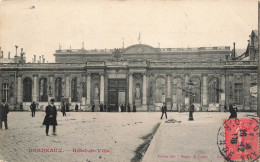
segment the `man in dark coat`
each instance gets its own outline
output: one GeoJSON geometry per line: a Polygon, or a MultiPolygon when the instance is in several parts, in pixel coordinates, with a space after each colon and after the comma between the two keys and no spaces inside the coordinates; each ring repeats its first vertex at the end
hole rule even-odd
{"type": "Polygon", "coordinates": [[[66,117],[66,109],[64,101],[62,105],[61,111],[64,117],[65,115],[66,117]]]}
{"type": "Polygon", "coordinates": [[[50,103],[46,108],[45,113],[46,111],[46,115],[44,119],[43,125],[46,125],[46,134],[48,137],[49,125],[53,125],[53,135],[56,135],[56,128],[55,130],[57,123],[57,119],[56,121],[57,114],[57,110],[55,105],[54,104],[54,99],[52,99],[51,98],[50,103]]]}
{"type": "Polygon", "coordinates": [[[78,104],[76,104],[75,107],[75,111],[78,112],[78,104]]]}
{"type": "Polygon", "coordinates": [[[163,116],[165,113],[166,120],[167,118],[167,106],[166,108],[165,103],[163,103],[163,105],[161,109],[162,113],[161,118],[161,120],[163,116]]]}
{"type": "Polygon", "coordinates": [[[229,106],[229,110],[230,114],[229,119],[234,118],[238,117],[237,116],[236,109],[235,110],[233,106],[230,102],[229,106]]]}
{"type": "Polygon", "coordinates": [[[101,102],[99,108],[100,106],[100,112],[103,112],[103,104],[101,102]]]}
{"type": "Polygon", "coordinates": [[[133,112],[136,112],[136,106],[137,105],[133,104],[133,112]]]}
{"type": "Polygon", "coordinates": [[[0,129],[2,129],[2,123],[4,120],[5,128],[6,129],[8,129],[7,122],[7,114],[9,113],[9,109],[7,103],[5,103],[5,99],[2,99],[2,102],[0,106],[0,129]]]}
{"type": "Polygon", "coordinates": [[[91,107],[92,111],[93,112],[94,112],[95,106],[94,102],[92,105],[92,109],[91,107]]]}
{"type": "Polygon", "coordinates": [[[30,107],[32,113],[32,117],[35,117],[36,105],[34,101],[33,101],[31,105],[30,106],[30,107]]]}
{"type": "Polygon", "coordinates": [[[23,105],[24,104],[20,103],[20,111],[23,111],[23,105]]]}
{"type": "Polygon", "coordinates": [[[195,120],[193,118],[193,114],[195,107],[192,103],[190,106],[189,113],[189,119],[187,120],[195,120]]]}
{"type": "Polygon", "coordinates": [[[124,112],[124,108],[122,103],[120,106],[121,112],[124,112]]]}
{"type": "Polygon", "coordinates": [[[129,103],[127,106],[127,111],[130,112],[131,112],[130,105],[129,103]]]}
{"type": "Polygon", "coordinates": [[[104,105],[104,112],[107,112],[107,105],[104,105]]]}

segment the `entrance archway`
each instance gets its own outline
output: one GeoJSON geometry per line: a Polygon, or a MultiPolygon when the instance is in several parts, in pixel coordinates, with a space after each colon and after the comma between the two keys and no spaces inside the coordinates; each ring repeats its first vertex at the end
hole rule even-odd
{"type": "Polygon", "coordinates": [[[109,79],[108,82],[108,106],[110,107],[110,111],[118,111],[118,106],[122,104],[126,105],[126,94],[127,84],[126,79],[109,79]]]}

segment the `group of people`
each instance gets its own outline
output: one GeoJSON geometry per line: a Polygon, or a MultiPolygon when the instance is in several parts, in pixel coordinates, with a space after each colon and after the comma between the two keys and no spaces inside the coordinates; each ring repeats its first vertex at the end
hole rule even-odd
{"type": "MultiPolygon", "coordinates": [[[[57,110],[55,105],[54,104],[55,99],[51,99],[49,104],[46,108],[45,110],[46,114],[42,125],[46,125],[46,134],[48,137],[49,130],[49,126],[52,125],[53,127],[53,135],[56,135],[57,117],[57,110]]],[[[0,106],[0,129],[2,129],[2,122],[4,122],[5,128],[6,129],[8,129],[7,120],[7,115],[9,112],[8,104],[6,103],[5,99],[2,99],[2,102],[0,106]]],[[[230,103],[228,107],[229,109],[230,115],[229,119],[233,118],[237,118],[237,113],[238,109],[235,105],[230,103]]],[[[164,114],[167,120],[167,108],[164,102],[161,108],[162,115],[161,116],[161,120],[163,117],[164,114]]],[[[100,112],[110,112],[109,107],[105,106],[107,105],[99,104],[100,112]]],[[[193,120],[193,114],[195,106],[192,103],[190,106],[189,115],[189,119],[193,120]]],[[[32,113],[32,117],[35,117],[36,105],[34,101],[30,106],[30,108],[32,113]]],[[[68,105],[63,103],[62,105],[62,109],[61,110],[63,114],[63,116],[66,116],[66,110],[68,105]]],[[[117,108],[122,112],[126,112],[126,107],[122,104],[117,108]]],[[[127,107],[127,112],[131,112],[130,104],[128,104],[127,107]]],[[[92,112],[94,112],[95,106],[94,102],[92,105],[92,112]]],[[[136,112],[136,107],[134,103],[133,106],[133,112],[136,112]]],[[[78,106],[76,103],[75,108],[75,110],[78,111],[78,106]]],[[[227,106],[225,104],[224,108],[226,112],[227,110],[227,106]]]]}
{"type": "MultiPolygon", "coordinates": [[[[125,111],[130,112],[131,112],[131,109],[130,104],[127,105],[127,110],[125,106],[126,105],[121,104],[118,108],[118,111],[121,112],[127,112],[125,111]]],[[[136,112],[136,107],[134,103],[133,106],[133,110],[132,111],[135,112],[136,112]]]]}
{"type": "MultiPolygon", "coordinates": [[[[124,112],[128,111],[126,112],[131,112],[131,109],[130,104],[127,105],[127,111],[124,105],[122,103],[119,107],[118,105],[118,112],[124,112]]],[[[106,105],[103,105],[101,102],[99,106],[99,111],[102,112],[110,112],[110,107],[106,105]]],[[[95,105],[96,104],[92,103],[91,110],[93,113],[95,110],[95,105]]],[[[135,112],[136,112],[136,107],[134,103],[133,105],[133,109],[132,111],[135,112]]]]}
{"type": "MultiPolygon", "coordinates": [[[[101,103],[100,102],[99,108],[100,110],[98,111],[103,112],[110,112],[110,107],[106,105],[104,105],[101,103]]],[[[92,103],[91,110],[93,113],[95,110],[95,105],[96,104],[92,103]]]]}

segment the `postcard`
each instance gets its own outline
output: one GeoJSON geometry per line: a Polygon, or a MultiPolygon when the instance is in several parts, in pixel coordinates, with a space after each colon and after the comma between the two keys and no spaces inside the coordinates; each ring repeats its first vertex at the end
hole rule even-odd
{"type": "Polygon", "coordinates": [[[207,1],[181,0],[64,0],[0,0],[0,148],[0,161],[13,162],[44,161],[53,162],[57,161],[72,162],[80,161],[89,162],[103,161],[108,162],[190,162],[259,161],[259,118],[260,114],[259,92],[259,24],[260,3],[256,0],[207,1]]]}

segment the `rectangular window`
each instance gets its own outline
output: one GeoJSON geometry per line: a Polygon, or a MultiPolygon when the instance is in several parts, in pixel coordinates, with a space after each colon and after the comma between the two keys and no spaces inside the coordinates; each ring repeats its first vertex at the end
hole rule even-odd
{"type": "Polygon", "coordinates": [[[2,99],[5,99],[6,102],[8,102],[9,98],[8,99],[9,93],[9,84],[4,83],[3,85],[2,83],[2,99]]]}
{"type": "Polygon", "coordinates": [[[243,105],[243,84],[241,83],[235,83],[234,86],[235,86],[234,89],[234,94],[235,104],[239,105],[243,105]]]}

